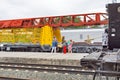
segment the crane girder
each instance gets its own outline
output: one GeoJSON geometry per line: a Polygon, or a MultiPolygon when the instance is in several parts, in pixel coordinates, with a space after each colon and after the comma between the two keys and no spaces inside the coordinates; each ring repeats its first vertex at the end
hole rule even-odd
{"type": "Polygon", "coordinates": [[[54,27],[63,27],[76,26],[80,26],[95,25],[101,25],[108,24],[108,17],[107,13],[90,13],[88,14],[81,14],[73,15],[57,16],[44,17],[32,18],[21,19],[5,20],[1,20],[0,23],[0,28],[21,28],[36,27],[42,27],[46,25],[48,25],[54,27]]]}

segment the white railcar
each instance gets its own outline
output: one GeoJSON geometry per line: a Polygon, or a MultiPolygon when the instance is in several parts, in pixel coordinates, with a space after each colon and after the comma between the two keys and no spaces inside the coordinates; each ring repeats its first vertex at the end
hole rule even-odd
{"type": "Polygon", "coordinates": [[[102,50],[102,44],[98,44],[99,43],[102,43],[102,36],[104,32],[105,29],[78,29],[80,30],[77,29],[75,30],[62,30],[61,32],[62,36],[64,36],[66,41],[73,39],[72,40],[76,43],[74,43],[72,48],[73,52],[82,53],[87,53],[85,52],[90,53],[96,51],[100,50],[98,51],[102,50]],[[88,41],[92,43],[94,44],[86,44],[86,41],[88,41]],[[96,44],[94,43],[98,43],[96,44]],[[82,42],[84,43],[81,43],[82,42]]]}
{"type": "Polygon", "coordinates": [[[103,34],[105,29],[74,29],[72,30],[61,30],[62,37],[63,36],[65,36],[65,39],[68,40],[72,39],[73,41],[78,42],[83,42],[88,39],[91,39],[93,43],[94,42],[102,42],[102,34],[103,34]]]}

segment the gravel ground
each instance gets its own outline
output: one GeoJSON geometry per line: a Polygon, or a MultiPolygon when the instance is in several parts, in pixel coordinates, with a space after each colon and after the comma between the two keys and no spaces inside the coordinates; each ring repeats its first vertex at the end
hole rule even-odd
{"type": "MultiPolygon", "coordinates": [[[[33,80],[93,80],[93,75],[89,75],[77,74],[72,74],[64,73],[66,74],[56,73],[50,73],[44,72],[30,71],[25,70],[27,71],[20,70],[19,72],[19,70],[15,70],[5,69],[6,70],[0,69],[0,77],[7,77],[5,76],[13,78],[19,78],[33,80]]],[[[100,78],[97,74],[96,80],[106,80],[106,77],[105,76],[101,77],[100,78]]],[[[114,77],[109,77],[109,80],[115,80],[114,77]]]]}

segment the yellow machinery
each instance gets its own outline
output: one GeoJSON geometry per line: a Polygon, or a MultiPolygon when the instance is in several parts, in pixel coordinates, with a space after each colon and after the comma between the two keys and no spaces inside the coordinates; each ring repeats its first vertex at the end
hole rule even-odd
{"type": "Polygon", "coordinates": [[[15,44],[17,43],[26,44],[24,43],[31,44],[29,43],[34,44],[41,44],[39,45],[43,46],[47,45],[52,46],[52,43],[53,37],[57,37],[55,38],[59,41],[57,42],[60,43],[62,42],[60,31],[60,29],[58,28],[54,28],[50,26],[46,25],[48,26],[46,26],[39,28],[16,28],[4,29],[0,29],[0,43],[8,43],[12,44],[10,43],[15,44]]]}

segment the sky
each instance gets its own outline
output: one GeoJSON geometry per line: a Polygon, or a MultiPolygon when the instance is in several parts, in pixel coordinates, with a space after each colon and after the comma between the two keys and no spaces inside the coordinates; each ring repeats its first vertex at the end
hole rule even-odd
{"type": "MultiPolygon", "coordinates": [[[[56,16],[65,15],[78,14],[89,13],[102,12],[106,12],[106,7],[105,9],[106,4],[110,3],[113,1],[111,0],[0,0],[0,20],[12,19],[29,18],[47,16],[56,16]]],[[[118,2],[120,2],[119,0],[118,2]]]]}

